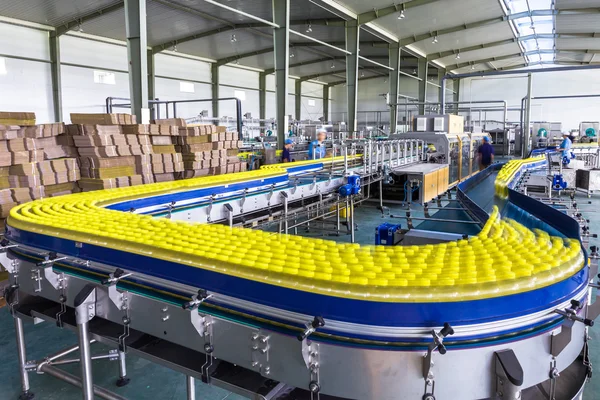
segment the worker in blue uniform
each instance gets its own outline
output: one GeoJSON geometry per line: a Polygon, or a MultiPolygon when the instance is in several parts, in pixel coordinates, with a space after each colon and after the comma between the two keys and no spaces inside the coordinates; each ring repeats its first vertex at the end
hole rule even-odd
{"type": "Polygon", "coordinates": [[[291,139],[286,139],[282,153],[282,162],[284,163],[291,162],[292,160],[290,152],[293,146],[293,140],[291,139]]]}
{"type": "Polygon", "coordinates": [[[494,151],[493,147],[490,142],[490,138],[488,136],[484,136],[483,140],[483,144],[480,145],[478,151],[479,166],[479,170],[481,171],[490,166],[494,159],[494,151]]]}
{"type": "Polygon", "coordinates": [[[567,132],[563,132],[563,140],[558,149],[558,151],[562,151],[562,153],[563,157],[567,157],[570,158],[570,150],[572,146],[572,142],[567,132]]]}
{"type": "Polygon", "coordinates": [[[320,159],[325,158],[326,154],[326,150],[324,141],[326,138],[326,130],[322,128],[317,130],[317,140],[312,141],[309,146],[308,153],[308,160],[316,159],[320,159]]]}

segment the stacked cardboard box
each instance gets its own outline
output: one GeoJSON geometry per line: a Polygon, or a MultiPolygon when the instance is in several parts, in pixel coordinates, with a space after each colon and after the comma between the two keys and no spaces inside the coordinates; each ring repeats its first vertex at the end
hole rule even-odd
{"type": "Polygon", "coordinates": [[[114,113],[108,114],[89,114],[71,113],[70,116],[72,124],[79,125],[123,125],[136,124],[136,119],[135,115],[114,113]]]}
{"type": "Polygon", "coordinates": [[[0,112],[0,124],[5,125],[15,125],[26,126],[35,125],[36,118],[35,113],[27,112],[0,112]]]}
{"type": "MultiPolygon", "coordinates": [[[[61,123],[19,126],[13,123],[7,124],[7,114],[0,112],[0,118],[6,123],[0,124],[0,217],[5,219],[10,209],[18,204],[44,197],[70,193],[75,189],[73,185],[79,178],[79,168],[76,159],[72,157],[75,153],[70,139],[65,134],[65,126],[61,123]]],[[[35,121],[35,115],[28,113],[10,113],[13,119],[27,122],[31,120],[35,121]]],[[[0,224],[5,222],[1,219],[0,224]]]]}
{"type": "MultiPolygon", "coordinates": [[[[157,124],[149,125],[131,125],[126,127],[130,133],[134,133],[141,137],[145,137],[151,144],[152,150],[151,154],[141,155],[136,155],[135,159],[136,171],[142,175],[143,181],[145,183],[170,181],[175,180],[177,174],[184,170],[183,160],[181,154],[176,152],[172,137],[179,134],[177,125],[157,124]]],[[[178,122],[173,120],[174,124],[178,122]]]]}
{"type": "Polygon", "coordinates": [[[203,125],[204,126],[185,127],[179,128],[180,137],[174,138],[177,151],[182,152],[185,170],[181,178],[188,178],[212,174],[219,174],[239,172],[246,170],[246,163],[241,163],[237,155],[242,143],[237,140],[237,134],[230,132],[226,132],[226,128],[221,126],[203,125]]]}
{"type": "MultiPolygon", "coordinates": [[[[135,135],[124,135],[124,125],[77,124],[67,126],[67,130],[79,155],[81,178],[78,183],[80,188],[84,191],[130,186],[141,183],[141,177],[136,173],[134,155],[151,153],[152,147],[148,141],[141,140],[135,135]]],[[[103,116],[110,116],[114,114],[100,114],[97,118],[92,115],[82,120],[86,121],[102,120],[103,116]]],[[[72,114],[71,120],[81,120],[77,118],[72,114]]],[[[105,120],[111,121],[109,117],[105,120]]]]}

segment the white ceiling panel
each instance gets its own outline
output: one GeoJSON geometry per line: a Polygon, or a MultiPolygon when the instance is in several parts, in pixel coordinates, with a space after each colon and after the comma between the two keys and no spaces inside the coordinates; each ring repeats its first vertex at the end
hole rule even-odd
{"type": "Polygon", "coordinates": [[[439,36],[437,43],[433,43],[431,38],[415,43],[412,45],[424,53],[429,54],[451,50],[458,50],[464,48],[492,42],[515,38],[508,23],[503,22],[485,27],[475,28],[439,36]]]}
{"type": "Polygon", "coordinates": [[[416,35],[435,32],[435,31],[454,27],[466,24],[503,16],[503,12],[497,0],[445,0],[435,2],[406,10],[404,19],[398,19],[398,15],[395,13],[376,20],[374,23],[401,38],[410,37],[416,35]]]}
{"type": "Polygon", "coordinates": [[[579,49],[600,50],[600,38],[556,38],[556,45],[557,49],[561,50],[562,49],[566,50],[571,49],[579,49]]]}
{"type": "MultiPolygon", "coordinates": [[[[556,29],[557,33],[592,33],[597,31],[600,24],[600,13],[592,13],[586,14],[580,13],[578,14],[560,14],[556,16],[556,29]]],[[[599,3],[597,7],[600,7],[599,3]]]]}
{"type": "Polygon", "coordinates": [[[516,42],[504,45],[462,53],[460,53],[460,59],[455,59],[456,55],[448,56],[438,60],[440,62],[445,65],[451,65],[459,63],[470,62],[495,57],[499,57],[511,54],[516,54],[521,52],[519,45],[516,42]]]}
{"type": "Polygon", "coordinates": [[[555,8],[560,10],[561,9],[572,9],[593,8],[597,8],[600,6],[600,2],[597,0],[555,0],[555,8]]]}

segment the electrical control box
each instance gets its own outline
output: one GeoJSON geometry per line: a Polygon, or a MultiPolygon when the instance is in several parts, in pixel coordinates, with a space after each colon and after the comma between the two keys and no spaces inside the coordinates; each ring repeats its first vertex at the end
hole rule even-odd
{"type": "Polygon", "coordinates": [[[415,126],[415,130],[418,132],[424,132],[428,131],[427,126],[428,119],[425,117],[417,117],[416,119],[415,126]]]}
{"type": "Polygon", "coordinates": [[[413,127],[414,131],[419,132],[441,132],[455,134],[460,134],[464,133],[464,117],[450,114],[445,114],[443,115],[433,115],[419,116],[415,117],[413,127]]]}

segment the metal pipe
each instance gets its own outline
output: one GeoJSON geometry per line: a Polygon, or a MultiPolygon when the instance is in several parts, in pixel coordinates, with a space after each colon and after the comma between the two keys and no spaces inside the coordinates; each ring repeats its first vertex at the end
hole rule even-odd
{"type": "Polygon", "coordinates": [[[93,400],[94,396],[94,390],[92,370],[91,355],[89,331],[89,322],[86,321],[78,324],[78,334],[80,350],[80,356],[81,360],[80,364],[81,372],[81,379],[83,395],[84,400],[93,400]]]}
{"type": "Polygon", "coordinates": [[[194,400],[196,399],[195,392],[195,381],[194,377],[190,376],[186,376],[187,396],[187,400],[194,400]]]}
{"type": "Polygon", "coordinates": [[[522,132],[523,145],[522,148],[522,158],[526,158],[529,153],[531,144],[530,130],[531,118],[531,109],[532,85],[532,74],[530,73],[528,74],[527,95],[525,115],[525,124],[524,129],[522,132]]]}
{"type": "Polygon", "coordinates": [[[17,346],[19,366],[19,372],[21,380],[22,397],[26,399],[30,389],[30,384],[29,380],[28,373],[25,367],[27,361],[26,358],[26,348],[25,344],[23,322],[21,318],[15,317],[14,319],[16,335],[17,346]]]}
{"type": "Polygon", "coordinates": [[[350,197],[350,219],[351,239],[351,243],[355,243],[355,238],[354,211],[354,197],[352,194],[350,197]]]}
{"type": "Polygon", "coordinates": [[[118,352],[119,360],[119,382],[125,383],[130,381],[127,378],[126,353],[119,350],[118,352]]]}
{"type": "MultiPolygon", "coordinates": [[[[44,365],[40,371],[44,373],[77,387],[82,387],[82,383],[81,379],[65,371],[55,367],[48,365],[44,365]]],[[[103,399],[108,400],[127,400],[126,398],[105,389],[96,385],[93,385],[93,394],[103,399]]]]}
{"type": "MultiPolygon", "coordinates": [[[[50,363],[47,363],[54,366],[59,365],[64,365],[76,363],[80,362],[81,361],[80,357],[75,359],[69,359],[57,360],[50,363]]],[[[117,357],[113,354],[101,354],[103,355],[92,356],[91,358],[92,360],[109,359],[117,357]]],[[[41,371],[41,366],[40,369],[41,371]]]]}
{"type": "Polygon", "coordinates": [[[442,97],[441,102],[442,108],[441,113],[445,114],[445,107],[446,103],[445,99],[446,93],[446,88],[445,81],[448,79],[459,79],[473,77],[499,76],[506,75],[514,75],[532,73],[559,72],[577,70],[587,70],[600,69],[600,65],[585,65],[583,66],[575,66],[559,67],[541,68],[526,70],[525,71],[521,70],[493,71],[469,73],[457,74],[448,74],[443,77],[441,81],[442,91],[442,97]]]}

